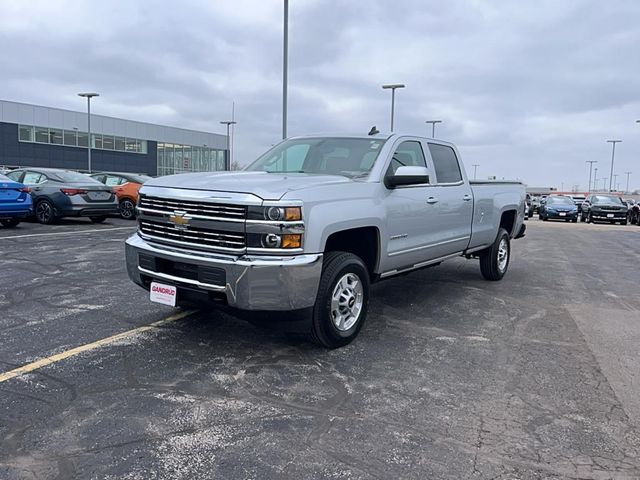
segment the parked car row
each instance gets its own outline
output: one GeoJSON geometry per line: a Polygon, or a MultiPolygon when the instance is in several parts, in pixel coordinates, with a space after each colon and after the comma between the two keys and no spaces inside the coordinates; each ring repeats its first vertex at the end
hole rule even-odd
{"type": "Polygon", "coordinates": [[[583,222],[592,223],[602,222],[611,223],[618,223],[625,225],[630,222],[640,225],[640,205],[633,200],[624,200],[617,196],[597,193],[585,196],[550,195],[539,199],[539,204],[535,204],[535,197],[527,195],[527,208],[525,214],[526,218],[531,218],[536,210],[541,221],[559,220],[576,223],[579,219],[583,222]]]}
{"type": "Polygon", "coordinates": [[[126,219],[135,219],[135,208],[138,198],[138,191],[142,184],[151,177],[127,173],[105,172],[88,175],[74,171],[49,168],[22,168],[13,170],[0,178],[0,223],[6,227],[15,227],[26,217],[34,216],[39,223],[51,224],[64,217],[87,217],[94,223],[101,223],[110,215],[118,215],[126,219]]]}

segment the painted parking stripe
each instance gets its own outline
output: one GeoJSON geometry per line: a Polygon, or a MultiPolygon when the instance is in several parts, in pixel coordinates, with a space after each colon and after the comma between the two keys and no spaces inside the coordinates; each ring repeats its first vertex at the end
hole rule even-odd
{"type": "Polygon", "coordinates": [[[160,327],[167,324],[184,318],[194,313],[196,310],[187,310],[150,324],[139,327],[77,347],[62,352],[36,361],[10,371],[0,374],[0,383],[61,361],[70,357],[105,346],[117,341],[160,327]]]}
{"type": "Polygon", "coordinates": [[[93,233],[100,232],[121,230],[130,229],[136,229],[136,226],[129,227],[118,227],[102,229],[80,230],[76,231],[58,232],[45,233],[33,234],[20,235],[0,237],[0,240],[6,239],[21,238],[33,237],[44,236],[63,235],[67,235],[83,233],[93,233]]]}

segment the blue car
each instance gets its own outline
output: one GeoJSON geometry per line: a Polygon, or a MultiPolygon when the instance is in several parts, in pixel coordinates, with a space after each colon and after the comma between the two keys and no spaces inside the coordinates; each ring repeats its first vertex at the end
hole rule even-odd
{"type": "Polygon", "coordinates": [[[32,200],[28,187],[21,183],[12,180],[4,175],[0,175],[0,223],[5,227],[9,228],[16,227],[22,219],[31,215],[33,211],[32,200]]]}

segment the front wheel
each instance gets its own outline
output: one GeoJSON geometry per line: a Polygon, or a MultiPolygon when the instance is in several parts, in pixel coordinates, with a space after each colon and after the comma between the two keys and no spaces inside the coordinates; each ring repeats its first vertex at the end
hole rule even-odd
{"type": "Polygon", "coordinates": [[[316,302],[313,308],[311,326],[311,337],[314,342],[331,349],[347,345],[356,337],[365,322],[368,307],[370,279],[366,266],[358,256],[347,252],[329,252],[324,256],[323,267],[316,302]]]}
{"type": "Polygon", "coordinates": [[[500,228],[497,236],[492,246],[481,252],[480,257],[480,267],[482,275],[486,280],[495,281],[501,280],[506,273],[508,268],[510,257],[510,240],[508,232],[504,228],[500,228]]]}
{"type": "Polygon", "coordinates": [[[119,207],[121,217],[124,219],[130,220],[135,218],[135,206],[134,202],[129,199],[125,199],[120,202],[119,207]]]}
{"type": "Polygon", "coordinates": [[[20,223],[20,219],[16,218],[9,218],[11,219],[6,219],[0,220],[0,222],[4,227],[9,228],[14,228],[20,223]]]}

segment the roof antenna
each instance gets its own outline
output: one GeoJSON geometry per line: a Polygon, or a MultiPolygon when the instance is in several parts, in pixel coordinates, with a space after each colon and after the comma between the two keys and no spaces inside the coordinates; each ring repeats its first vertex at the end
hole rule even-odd
{"type": "Polygon", "coordinates": [[[374,125],[369,132],[368,135],[371,136],[375,135],[380,133],[380,132],[376,127],[375,125],[374,125]]]}

